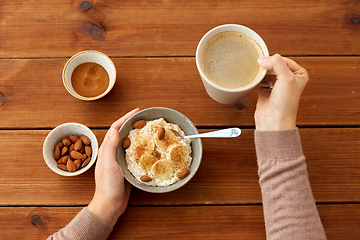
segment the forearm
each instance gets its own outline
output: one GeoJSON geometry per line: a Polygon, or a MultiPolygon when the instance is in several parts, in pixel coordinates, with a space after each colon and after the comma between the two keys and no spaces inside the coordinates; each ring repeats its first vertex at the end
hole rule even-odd
{"type": "Polygon", "coordinates": [[[263,199],[263,204],[267,238],[270,239],[326,239],[322,224],[316,207],[308,178],[305,157],[302,152],[300,137],[297,129],[292,130],[268,132],[255,131],[255,140],[258,160],[260,183],[263,199]]]}
{"type": "Polygon", "coordinates": [[[77,239],[98,240],[107,239],[111,232],[112,228],[92,213],[86,208],[83,208],[68,225],[57,232],[50,236],[49,236],[48,240],[53,240],[51,239],[58,240],[77,239]]]}

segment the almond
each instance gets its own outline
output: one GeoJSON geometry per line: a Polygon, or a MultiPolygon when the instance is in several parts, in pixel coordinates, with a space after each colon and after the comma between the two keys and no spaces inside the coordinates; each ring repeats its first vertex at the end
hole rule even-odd
{"type": "Polygon", "coordinates": [[[81,134],[80,136],[80,140],[81,138],[83,142],[85,145],[90,145],[91,144],[91,140],[85,135],[81,134]]]}
{"type": "Polygon", "coordinates": [[[87,156],[91,156],[92,152],[92,148],[89,146],[85,146],[85,152],[87,156]]]}
{"type": "Polygon", "coordinates": [[[162,128],[160,128],[157,135],[159,140],[163,139],[163,138],[165,134],[165,130],[162,126],[162,128]]]}
{"type": "Polygon", "coordinates": [[[130,147],[131,143],[131,140],[129,138],[125,138],[123,141],[123,148],[125,148],[125,149],[130,147]]]}
{"type": "Polygon", "coordinates": [[[146,121],[144,120],[140,120],[136,122],[131,126],[134,128],[140,129],[144,127],[146,125],[146,121]]]}
{"type": "Polygon", "coordinates": [[[82,139],[78,139],[75,144],[74,146],[74,150],[78,151],[82,148],[83,144],[83,140],[82,139]]]}
{"type": "Polygon", "coordinates": [[[82,154],[82,156],[81,161],[85,161],[88,157],[86,154],[82,154]]]}
{"type": "Polygon", "coordinates": [[[161,157],[161,153],[156,150],[154,150],[152,154],[154,156],[158,159],[162,158],[161,157]]]}
{"type": "Polygon", "coordinates": [[[55,150],[57,146],[58,147],[60,148],[58,149],[62,149],[64,146],[63,142],[61,142],[57,143],[54,147],[55,150]]]}
{"type": "Polygon", "coordinates": [[[74,145],[76,144],[72,143],[69,147],[69,152],[70,152],[74,150],[74,145]]]}
{"type": "Polygon", "coordinates": [[[74,150],[70,152],[70,156],[75,159],[82,159],[82,155],[83,156],[80,152],[74,150]]]}
{"type": "Polygon", "coordinates": [[[76,143],[79,138],[75,135],[71,135],[70,137],[69,135],[69,139],[70,139],[72,143],[76,143]]]}
{"type": "MultiPolygon", "coordinates": [[[[84,143],[79,151],[80,153],[84,154],[85,152],[85,145],[84,143]]],[[[90,146],[89,145],[89,147],[90,147],[90,146]]]]}
{"type": "Polygon", "coordinates": [[[140,180],[143,182],[148,182],[152,180],[152,178],[146,175],[144,175],[140,177],[140,180]]]}
{"type": "Polygon", "coordinates": [[[63,144],[68,147],[69,146],[71,145],[71,142],[69,138],[63,138],[62,141],[63,144]]]}
{"type": "Polygon", "coordinates": [[[82,163],[81,167],[84,167],[90,162],[91,158],[92,157],[89,157],[82,163]]]}
{"type": "Polygon", "coordinates": [[[71,157],[68,155],[64,155],[66,156],[61,157],[58,162],[59,163],[61,163],[66,164],[69,159],[71,160],[71,157]]]}
{"type": "Polygon", "coordinates": [[[74,164],[76,168],[77,171],[80,167],[81,165],[81,160],[76,160],[75,159],[74,164]]]}
{"type": "Polygon", "coordinates": [[[67,171],[68,171],[67,166],[64,164],[58,164],[57,167],[62,170],[67,171]]]}
{"type": "Polygon", "coordinates": [[[180,170],[177,174],[177,177],[180,179],[184,179],[185,177],[189,175],[190,171],[189,169],[184,169],[180,170]]]}
{"type": "Polygon", "coordinates": [[[69,172],[73,172],[76,171],[76,167],[73,161],[69,159],[67,162],[67,165],[66,166],[69,172]]]}
{"type": "Polygon", "coordinates": [[[61,150],[61,156],[63,156],[67,154],[69,149],[67,146],[64,146],[61,150]]]}
{"type": "Polygon", "coordinates": [[[57,146],[54,153],[54,157],[56,160],[60,159],[61,154],[59,146],[58,148],[57,146]]]}

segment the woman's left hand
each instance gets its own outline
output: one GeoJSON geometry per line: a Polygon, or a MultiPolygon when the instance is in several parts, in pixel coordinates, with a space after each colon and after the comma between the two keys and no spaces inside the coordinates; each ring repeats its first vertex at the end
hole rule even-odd
{"type": "Polygon", "coordinates": [[[124,212],[127,206],[130,194],[131,187],[129,183],[125,181],[123,173],[121,168],[116,161],[116,149],[119,143],[119,135],[118,133],[120,128],[128,118],[140,110],[139,108],[136,108],[112,124],[106,135],[100,148],[95,170],[95,183],[96,185],[94,197],[87,207],[90,211],[106,223],[112,227],[114,226],[118,219],[124,212]]]}

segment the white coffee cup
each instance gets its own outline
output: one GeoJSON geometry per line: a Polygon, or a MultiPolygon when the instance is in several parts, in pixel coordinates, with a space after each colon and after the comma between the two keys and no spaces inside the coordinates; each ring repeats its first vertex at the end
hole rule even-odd
{"type": "Polygon", "coordinates": [[[261,37],[254,31],[247,27],[241,25],[233,24],[227,24],[218,26],[212,29],[205,34],[200,41],[197,47],[196,54],[196,65],[205,88],[209,96],[219,103],[228,104],[232,104],[237,102],[252,89],[258,85],[262,81],[265,76],[267,72],[264,68],[262,71],[258,78],[242,88],[233,89],[229,89],[219,86],[215,84],[207,78],[202,69],[200,64],[201,62],[200,58],[202,50],[209,39],[219,33],[229,31],[234,31],[246,34],[248,36],[254,40],[260,47],[263,53],[263,56],[269,56],[269,52],[267,47],[265,43],[261,37]]]}

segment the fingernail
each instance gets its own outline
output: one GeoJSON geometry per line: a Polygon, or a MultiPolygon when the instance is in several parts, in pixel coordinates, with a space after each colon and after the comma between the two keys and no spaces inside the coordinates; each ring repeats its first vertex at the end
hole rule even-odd
{"type": "Polygon", "coordinates": [[[258,59],[258,63],[260,63],[261,64],[266,62],[268,58],[266,57],[259,57],[258,59]]]}
{"type": "Polygon", "coordinates": [[[114,128],[110,127],[109,132],[109,137],[112,137],[116,132],[116,130],[114,128]]]}
{"type": "Polygon", "coordinates": [[[272,89],[273,89],[274,85],[275,84],[271,81],[269,81],[268,84],[269,88],[272,89]]]}

